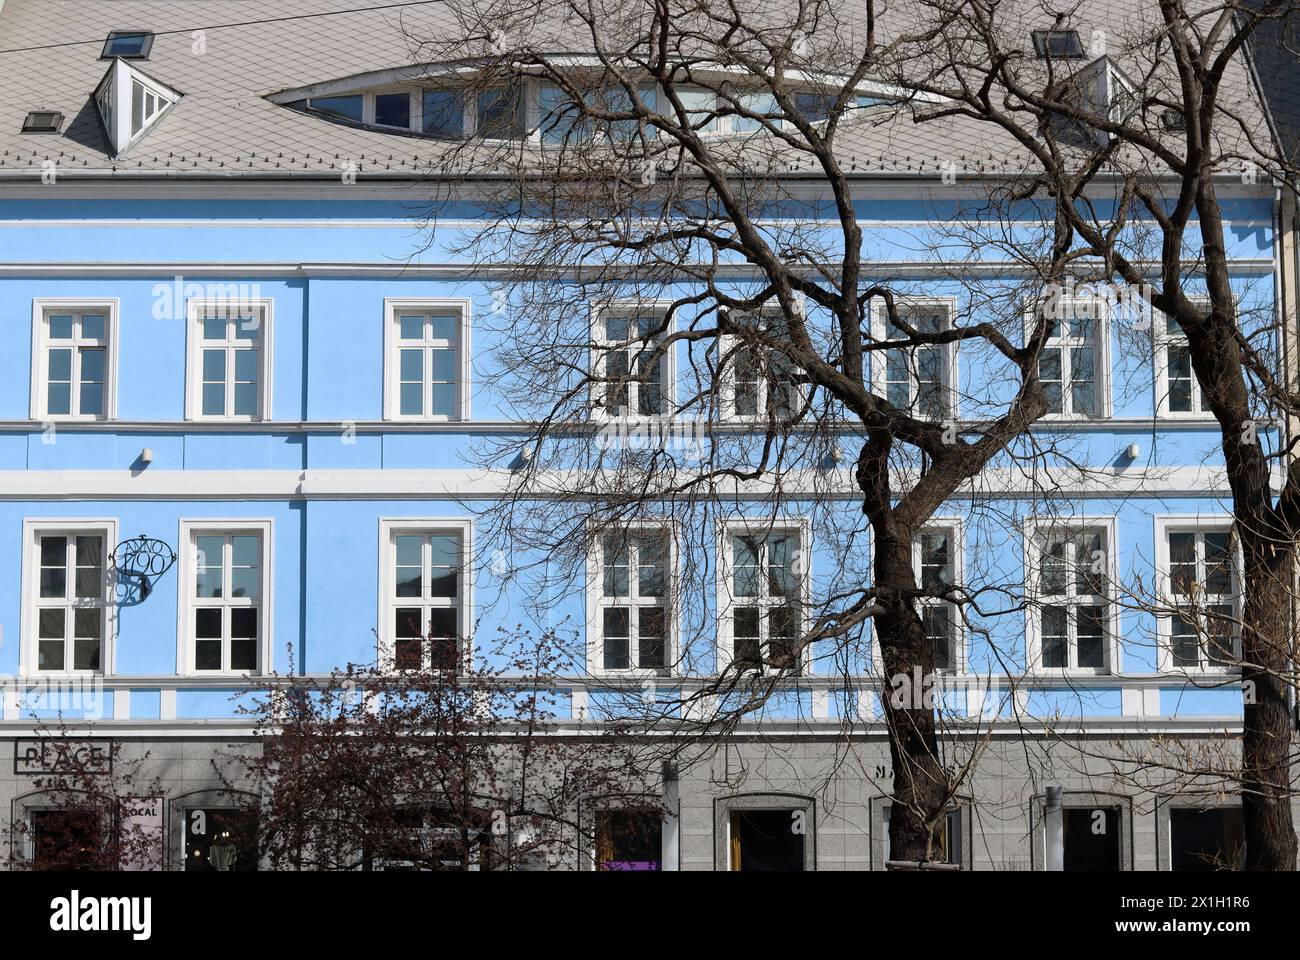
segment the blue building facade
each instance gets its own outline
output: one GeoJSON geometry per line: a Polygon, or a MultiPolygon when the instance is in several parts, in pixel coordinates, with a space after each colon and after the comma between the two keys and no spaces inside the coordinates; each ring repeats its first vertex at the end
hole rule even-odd
{"type": "MultiPolygon", "coordinates": [[[[527,418],[499,390],[499,295],[457,248],[458,226],[481,215],[471,195],[441,209],[435,230],[411,158],[419,143],[371,130],[380,102],[365,101],[366,129],[343,128],[341,155],[285,156],[284,144],[228,144],[164,140],[196,82],[167,51],[191,43],[159,22],[149,61],[105,58],[86,46],[57,53],[60,72],[142,71],[160,99],[143,120],[156,128],[122,150],[72,134],[25,134],[0,168],[0,620],[1,736],[16,760],[2,786],[15,813],[37,808],[23,764],[57,721],[88,742],[115,741],[166,760],[168,849],[188,850],[183,797],[218,808],[203,760],[232,742],[253,742],[238,696],[279,676],[319,678],[345,666],[434,656],[418,637],[486,638],[522,625],[571,633],[589,661],[571,677],[565,730],[598,719],[603,688],[639,684],[638,665],[675,690],[705,683],[750,637],[716,568],[731,541],[702,563],[708,585],[678,636],[704,638],[692,653],[656,651],[654,629],[612,634],[590,589],[533,590],[508,579],[482,519],[509,490],[514,464],[485,462],[484,450],[528,432],[527,418]],[[137,536],[177,559],[145,588],[122,567],[137,536]]],[[[993,487],[942,508],[917,561],[1029,597],[1027,610],[988,617],[986,636],[939,619],[943,708],[1008,730],[998,749],[1014,756],[1009,730],[1031,725],[1038,772],[989,773],[955,809],[949,857],[964,867],[1041,866],[1041,777],[1064,780],[1088,808],[1121,811],[1121,866],[1170,867],[1175,817],[1153,796],[1126,796],[1051,765],[1051,742],[1062,734],[1095,744],[1170,736],[1217,743],[1239,731],[1242,691],[1216,650],[1130,598],[1040,577],[1045,563],[1098,557],[1107,583],[1167,587],[1186,569],[1226,606],[1237,602],[1217,424],[1203,411],[1173,335],[1157,321],[1143,333],[1128,314],[1106,313],[1063,330],[1057,360],[1063,412],[1034,428],[1063,471],[1048,496],[1012,463],[997,463],[993,487]],[[973,807],[1009,803],[1022,817],[977,845],[973,807]]],[[[863,651],[852,683],[827,649],[750,732],[769,769],[721,792],[702,779],[672,787],[680,815],[664,841],[664,867],[727,868],[725,810],[745,809],[745,797],[799,796],[795,806],[826,804],[808,864],[824,868],[879,867],[885,856],[880,783],[811,784],[820,761],[845,749],[877,768],[889,758],[870,650],[863,651]]],[[[1001,283],[994,259],[938,269],[916,238],[963,215],[963,204],[925,176],[860,178],[854,198],[871,256],[920,309],[972,311],[971,288],[1001,283]]],[[[1242,303],[1270,316],[1277,298],[1273,192],[1266,184],[1242,184],[1230,197],[1230,256],[1242,303]]],[[[791,498],[778,525],[805,558],[809,591],[831,582],[846,562],[791,498]]],[[[991,389],[982,360],[953,354],[942,361],[953,393],[969,397],[991,389]]],[[[32,30],[33,5],[9,2],[0,12],[0,40],[17,46],[32,30]]],[[[269,105],[303,130],[340,129],[327,118],[269,105]]],[[[772,521],[758,497],[737,507],[731,525],[772,521]]],[[[778,567],[784,544],[767,539],[752,563],[778,567]]],[[[96,11],[96,25],[126,27],[122,12],[96,11]]],[[[827,499],[855,511],[852,487],[827,499]]],[[[1262,423],[1265,444],[1280,443],[1277,425],[1262,423]]],[[[875,375],[884,390],[895,380],[884,361],[875,375]]],[[[228,56],[214,31],[212,56],[228,56]]]]}

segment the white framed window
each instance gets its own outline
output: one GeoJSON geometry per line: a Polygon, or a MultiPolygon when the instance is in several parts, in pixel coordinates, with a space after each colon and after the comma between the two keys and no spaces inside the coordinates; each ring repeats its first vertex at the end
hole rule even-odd
{"type": "Polygon", "coordinates": [[[386,419],[393,420],[449,421],[468,420],[470,415],[470,369],[469,364],[470,302],[465,299],[418,300],[385,298],[385,352],[384,401],[386,419]]]}
{"type": "Polygon", "coordinates": [[[118,299],[37,299],[33,301],[31,415],[34,420],[107,420],[116,417],[116,388],[118,299]]]}
{"type": "MultiPolygon", "coordinates": [[[[873,388],[895,407],[926,419],[940,421],[957,416],[957,352],[953,344],[926,344],[905,348],[901,347],[875,352],[872,361],[873,388]]],[[[937,333],[951,328],[956,311],[956,301],[950,298],[931,300],[905,300],[897,303],[898,317],[921,333],[937,333]]],[[[873,337],[878,342],[908,339],[908,335],[891,321],[887,307],[877,301],[873,306],[873,337]]]]}
{"type": "Polygon", "coordinates": [[[257,421],[271,419],[272,300],[257,298],[253,299],[209,300],[192,299],[188,301],[188,355],[187,420],[257,421]]]}
{"type": "Polygon", "coordinates": [[[1114,593],[1117,582],[1116,525],[1113,517],[1079,518],[1067,522],[1030,518],[1024,525],[1027,660],[1030,670],[1062,670],[1083,673],[1108,673],[1118,669],[1119,606],[1114,593]]]}
{"type": "Polygon", "coordinates": [[[385,519],[380,521],[381,561],[379,628],[379,661],[387,670],[455,670],[469,640],[472,612],[472,520],[456,519],[385,519]]]}
{"type": "MultiPolygon", "coordinates": [[[[963,574],[963,526],[960,518],[936,518],[916,535],[912,544],[914,573],[919,587],[931,590],[941,590],[961,583],[963,574]]],[[[956,604],[934,597],[920,598],[918,612],[927,636],[934,648],[936,669],[947,672],[964,672],[964,650],[962,620],[956,604]]]]}
{"type": "MultiPolygon", "coordinates": [[[[1049,335],[1039,356],[1038,374],[1048,405],[1047,418],[1105,418],[1111,416],[1109,324],[1109,313],[1105,301],[1089,298],[1062,298],[1047,304],[1044,308],[1052,313],[1049,335]]],[[[1032,316],[1026,318],[1026,334],[1032,330],[1032,316]]]]}
{"type": "Polygon", "coordinates": [[[103,674],[112,672],[116,611],[111,557],[117,543],[117,520],[66,518],[54,520],[25,519],[23,523],[23,614],[21,624],[21,664],[24,675],[75,674],[103,674]]]}
{"type": "Polygon", "coordinates": [[[779,421],[791,419],[801,411],[805,394],[798,381],[800,369],[784,352],[763,342],[767,336],[776,344],[789,343],[783,316],[773,313],[763,313],[755,316],[737,318],[738,325],[752,327],[753,335],[727,335],[722,338],[722,409],[723,419],[742,422],[760,422],[772,419],[779,421]]]}
{"type": "MultiPolygon", "coordinates": [[[[1186,336],[1176,319],[1153,309],[1152,313],[1155,333],[1154,354],[1157,414],[1162,417],[1179,418],[1203,418],[1211,414],[1201,394],[1200,386],[1193,370],[1186,336]]],[[[1192,298],[1193,304],[1204,311],[1210,308],[1210,301],[1192,298]]]]}
{"type": "Polygon", "coordinates": [[[734,663],[738,670],[803,672],[808,656],[796,649],[804,628],[810,586],[808,564],[811,537],[810,525],[803,519],[766,522],[729,521],[720,525],[717,553],[719,624],[719,670],[734,663]]]}
{"type": "Polygon", "coordinates": [[[236,520],[225,518],[213,520],[182,520],[180,534],[181,552],[179,568],[180,612],[178,663],[183,676],[268,674],[272,662],[273,528],[272,520],[236,520]]]}
{"type": "Polygon", "coordinates": [[[1239,550],[1230,519],[1164,516],[1155,519],[1157,573],[1156,578],[1157,593],[1168,612],[1159,617],[1160,647],[1159,666],[1164,671],[1228,671],[1240,665],[1241,584],[1239,550]]]}
{"type": "Polygon", "coordinates": [[[624,671],[666,672],[672,667],[675,642],[674,618],[670,595],[675,576],[673,539],[669,529],[646,522],[620,530],[607,530],[596,534],[588,559],[588,668],[594,673],[616,673],[624,671]]]}
{"type": "Polygon", "coordinates": [[[674,400],[675,367],[671,350],[657,357],[651,355],[668,331],[659,332],[664,323],[664,315],[653,307],[635,306],[622,308],[616,305],[607,311],[602,311],[593,318],[594,341],[592,403],[596,416],[607,419],[668,416],[672,413],[674,400]],[[645,380],[619,379],[645,375],[645,380]]]}

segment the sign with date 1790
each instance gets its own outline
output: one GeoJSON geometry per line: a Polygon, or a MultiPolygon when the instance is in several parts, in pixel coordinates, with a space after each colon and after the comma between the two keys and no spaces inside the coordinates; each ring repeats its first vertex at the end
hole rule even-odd
{"type": "Polygon", "coordinates": [[[15,744],[14,775],[62,774],[79,772],[94,775],[106,775],[112,772],[113,741],[109,740],[81,740],[48,738],[44,739],[18,739],[15,744]]]}

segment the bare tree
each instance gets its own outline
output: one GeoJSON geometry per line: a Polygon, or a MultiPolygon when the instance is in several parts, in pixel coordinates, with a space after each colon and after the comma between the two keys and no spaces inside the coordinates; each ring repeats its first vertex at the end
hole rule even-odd
{"type": "MultiPolygon", "coordinates": [[[[435,230],[431,242],[456,249],[497,284],[496,310],[483,320],[496,388],[531,426],[527,434],[481,448],[483,463],[516,469],[505,503],[486,511],[479,538],[509,554],[517,587],[532,573],[538,607],[588,577],[585,558],[601,548],[625,556],[642,528],[672,531],[671,609],[689,620],[672,651],[653,620],[640,629],[637,666],[668,675],[699,671],[713,677],[702,689],[649,697],[693,731],[721,735],[770,708],[812,664],[842,675],[847,723],[871,662],[893,757],[891,857],[929,861],[946,810],[974,760],[941,743],[939,711],[919,689],[901,697],[897,678],[932,678],[952,655],[936,643],[933,610],[951,610],[975,633],[981,617],[1022,608],[1005,584],[918,579],[913,546],[943,504],[958,495],[990,505],[1045,455],[1029,428],[1051,405],[1039,376],[1039,358],[1052,326],[1043,297],[1077,266],[1075,226],[1066,212],[1050,213],[1036,244],[1019,241],[1009,279],[983,286],[956,269],[944,278],[966,287],[968,303],[939,318],[910,306],[931,281],[875,250],[863,231],[855,181],[873,136],[935,100],[905,68],[941,31],[886,30],[871,0],[850,12],[830,2],[584,2],[491,4],[449,3],[460,28],[448,36],[414,38],[414,59],[457,66],[425,77],[474,118],[439,150],[430,178],[481,207],[478,225],[435,230]],[[738,576],[761,575],[766,602],[729,627],[730,661],[711,662],[720,620],[712,584],[738,576]],[[786,511],[808,518],[808,530],[836,560],[832,570],[811,583],[805,538],[783,538],[786,511]],[[988,385],[962,399],[939,369],[958,348],[982,365],[988,385]],[[715,522],[746,524],[733,549],[716,538],[715,522]],[[519,92],[527,82],[539,90],[539,106],[530,109],[519,92]],[[675,393],[663,390],[663,370],[676,368],[675,393]],[[869,656],[868,623],[880,656],[869,656]]],[[[984,200],[1010,224],[1019,192],[990,187],[984,200]]],[[[944,63],[934,63],[928,86],[939,87],[944,63]]]]}
{"type": "Polygon", "coordinates": [[[489,645],[480,638],[476,656],[396,673],[349,667],[317,685],[288,677],[248,711],[257,722],[264,749],[241,764],[242,778],[255,786],[259,850],[274,870],[509,870],[589,856],[592,831],[578,826],[579,804],[591,797],[623,793],[639,796],[643,813],[660,813],[645,797],[652,785],[630,774],[637,768],[626,754],[628,740],[562,737],[553,722],[557,647],[551,640],[511,636],[489,645]]]}
{"type": "Polygon", "coordinates": [[[1280,341],[1288,335],[1270,311],[1261,317],[1239,307],[1228,249],[1225,199],[1234,184],[1274,175],[1294,184],[1294,171],[1274,148],[1243,55],[1259,23],[1287,14],[1289,2],[1203,3],[1178,0],[1126,4],[1122,16],[1105,4],[1071,4],[1051,16],[1039,4],[924,0],[914,5],[912,61],[898,61],[891,79],[938,99],[917,121],[955,126],[977,146],[996,145],[1018,169],[1016,193],[1044,205],[1060,226],[1062,260],[1082,263],[1143,296],[1183,335],[1203,407],[1219,422],[1245,601],[1239,614],[1201,598],[1182,608],[1148,592],[1144,602],[1162,617],[1181,616],[1196,627],[1195,643],[1217,663],[1239,665],[1246,692],[1240,764],[1204,763],[1184,751],[1161,751],[1170,770],[1229,778],[1240,792],[1244,809],[1248,869],[1295,869],[1296,848],[1291,809],[1292,721],[1295,666],[1290,631],[1300,479],[1289,442],[1270,442],[1272,424],[1295,414],[1297,394],[1279,362],[1280,341]],[[1079,32],[1100,11],[1111,26],[1110,33],[1079,32]],[[1238,632],[1241,652],[1231,652],[1238,632]]]}

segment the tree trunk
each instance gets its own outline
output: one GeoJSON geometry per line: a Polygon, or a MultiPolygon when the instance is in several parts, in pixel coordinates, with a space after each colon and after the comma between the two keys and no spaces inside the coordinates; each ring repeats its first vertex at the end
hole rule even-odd
{"type": "Polygon", "coordinates": [[[883,663],[885,686],[882,692],[883,711],[891,733],[890,741],[893,770],[893,798],[889,827],[889,860],[918,861],[933,859],[933,829],[942,819],[947,797],[947,780],[939,756],[933,698],[934,652],[928,642],[913,600],[907,598],[905,592],[916,588],[910,537],[876,535],[875,580],[884,610],[874,621],[883,663]]]}
{"type": "Polygon", "coordinates": [[[1247,870],[1292,871],[1296,869],[1297,843],[1292,817],[1289,773],[1292,730],[1287,678],[1292,667],[1289,646],[1289,611],[1292,598],[1288,585],[1288,564],[1277,562],[1278,545],[1249,534],[1242,536],[1247,590],[1242,618],[1242,676],[1245,693],[1241,783],[1247,870]]]}

